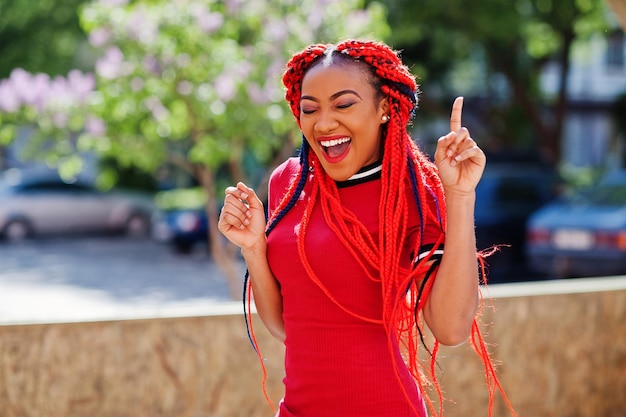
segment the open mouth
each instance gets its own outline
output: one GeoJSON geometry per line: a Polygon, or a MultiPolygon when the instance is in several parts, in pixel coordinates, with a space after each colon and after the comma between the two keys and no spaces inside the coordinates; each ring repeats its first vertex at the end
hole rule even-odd
{"type": "Polygon", "coordinates": [[[327,140],[323,140],[319,142],[322,148],[327,155],[332,159],[340,157],[349,149],[351,141],[350,137],[344,137],[335,139],[327,140]]]}

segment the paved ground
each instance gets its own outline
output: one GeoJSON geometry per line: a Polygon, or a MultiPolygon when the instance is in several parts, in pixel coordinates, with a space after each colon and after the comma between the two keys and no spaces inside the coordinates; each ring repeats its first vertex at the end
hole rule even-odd
{"type": "Polygon", "coordinates": [[[177,255],[165,245],[146,240],[136,241],[121,237],[104,237],[100,238],[58,238],[29,241],[15,245],[0,243],[0,324],[11,323],[92,320],[159,316],[205,314],[217,305],[230,303],[228,287],[223,277],[204,250],[200,248],[190,255],[177,255]]]}

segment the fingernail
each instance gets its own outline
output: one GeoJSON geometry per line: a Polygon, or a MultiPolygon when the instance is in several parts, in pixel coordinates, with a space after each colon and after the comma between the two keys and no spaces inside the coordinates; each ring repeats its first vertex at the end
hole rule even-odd
{"type": "Polygon", "coordinates": [[[453,151],[452,150],[448,150],[446,153],[446,154],[447,157],[451,157],[453,155],[453,151]]]}
{"type": "Polygon", "coordinates": [[[245,225],[249,225],[250,223],[251,222],[247,219],[245,219],[244,222],[245,225]]]}
{"type": "Polygon", "coordinates": [[[243,192],[241,194],[241,198],[246,199],[249,197],[247,193],[243,192]]]}
{"type": "Polygon", "coordinates": [[[252,217],[252,215],[251,211],[247,211],[246,213],[247,217],[252,217]]]}

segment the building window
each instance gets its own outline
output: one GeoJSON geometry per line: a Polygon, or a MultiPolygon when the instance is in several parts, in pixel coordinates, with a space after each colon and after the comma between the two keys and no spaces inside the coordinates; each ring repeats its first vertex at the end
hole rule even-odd
{"type": "Polygon", "coordinates": [[[625,64],[625,50],[626,46],[625,41],[625,36],[623,31],[615,31],[608,35],[607,60],[607,65],[609,68],[618,69],[624,68],[625,64]]]}

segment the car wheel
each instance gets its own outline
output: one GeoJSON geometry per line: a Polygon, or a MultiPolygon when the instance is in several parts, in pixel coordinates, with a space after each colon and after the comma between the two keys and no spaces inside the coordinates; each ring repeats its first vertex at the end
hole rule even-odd
{"type": "Polygon", "coordinates": [[[130,216],[126,223],[125,232],[127,236],[135,238],[143,238],[148,236],[150,231],[150,221],[149,217],[144,214],[140,213],[135,213],[130,216]]]}
{"type": "Polygon", "coordinates": [[[22,219],[15,219],[8,222],[2,231],[2,235],[7,241],[12,242],[18,242],[23,240],[30,236],[31,232],[30,227],[27,221],[22,219]]]}

